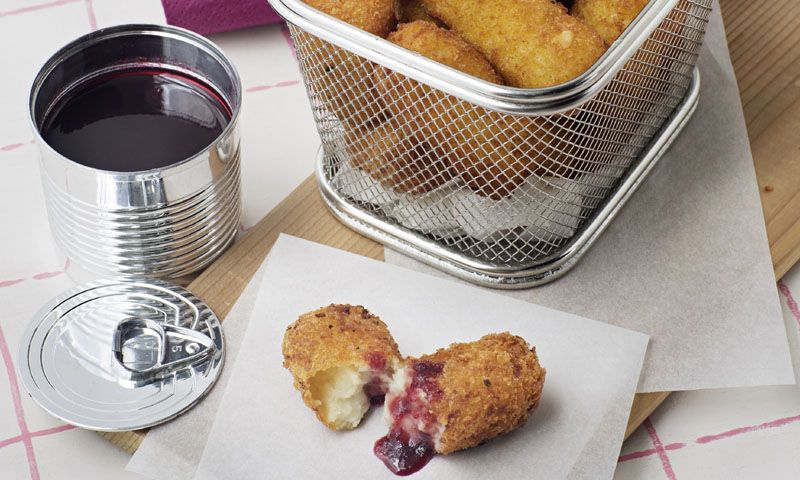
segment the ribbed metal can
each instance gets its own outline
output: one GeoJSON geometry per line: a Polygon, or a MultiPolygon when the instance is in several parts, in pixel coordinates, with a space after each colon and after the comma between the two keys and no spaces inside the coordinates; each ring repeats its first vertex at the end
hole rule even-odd
{"type": "Polygon", "coordinates": [[[57,244],[74,264],[94,274],[106,276],[176,278],[198,271],[218,257],[233,240],[239,228],[241,213],[239,112],[241,103],[241,84],[234,66],[213,43],[187,30],[159,25],[123,25],[93,32],[63,47],[48,60],[35,78],[30,95],[30,118],[40,150],[40,170],[51,230],[57,244]],[[61,154],[49,145],[42,135],[43,122],[52,106],[76,87],[100,75],[141,68],[151,68],[173,73],[208,86],[230,111],[230,121],[210,145],[193,155],[166,166],[145,171],[123,172],[91,168],[61,154]]]}

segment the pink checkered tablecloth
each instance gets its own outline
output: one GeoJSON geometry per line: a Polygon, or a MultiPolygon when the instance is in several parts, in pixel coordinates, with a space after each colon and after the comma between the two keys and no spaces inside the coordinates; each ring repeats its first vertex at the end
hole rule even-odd
{"type": "MultiPolygon", "coordinates": [[[[80,35],[99,27],[132,22],[163,23],[175,13],[165,13],[160,0],[54,0],[4,0],[0,5],[0,64],[4,65],[0,93],[0,300],[3,310],[0,314],[0,479],[114,479],[143,478],[124,469],[128,456],[95,434],[68,426],[45,413],[21,390],[16,373],[17,342],[28,320],[45,301],[72,285],[67,262],[51,243],[38,177],[37,154],[27,120],[27,90],[37,68],[59,46],[80,35]]],[[[615,478],[619,480],[648,479],[797,479],[800,471],[800,389],[794,386],[676,393],[624,444],[615,478]]],[[[244,228],[253,224],[312,172],[314,156],[319,142],[285,27],[274,25],[219,35],[214,38],[233,59],[240,70],[246,94],[242,123],[245,160],[243,167],[244,228]]],[[[798,351],[797,336],[800,325],[800,310],[794,296],[800,294],[800,270],[794,269],[778,285],[793,351],[798,351]]],[[[195,27],[206,32],[246,25],[232,21],[215,26],[195,27]]],[[[272,20],[256,16],[259,24],[272,20]]],[[[165,4],[178,4],[177,0],[164,0],[165,4]]]]}

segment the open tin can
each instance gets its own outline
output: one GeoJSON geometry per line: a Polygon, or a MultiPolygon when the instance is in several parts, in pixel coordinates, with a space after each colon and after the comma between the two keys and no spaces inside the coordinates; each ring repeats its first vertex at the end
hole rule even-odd
{"type": "MultiPolygon", "coordinates": [[[[109,277],[180,277],[197,271],[215,260],[233,240],[239,228],[241,212],[240,187],[240,144],[238,124],[241,101],[241,84],[234,66],[214,44],[192,32],[174,27],[151,25],[125,25],[99,30],[78,39],[59,50],[45,64],[36,77],[30,95],[30,117],[41,152],[41,174],[51,229],[57,244],[76,265],[92,273],[109,277]],[[193,149],[167,161],[136,155],[137,147],[148,146],[158,153],[156,134],[170,141],[170,130],[160,131],[154,123],[142,123],[151,130],[139,132],[142,143],[108,150],[134,154],[125,161],[82,144],[82,152],[72,155],[63,140],[77,131],[70,119],[62,121],[56,134],[52,134],[54,119],[95,85],[135,81],[138,74],[158,75],[162,84],[153,87],[163,98],[174,103],[174,117],[212,133],[193,149]],[[204,95],[225,118],[218,120],[201,107],[198,114],[198,99],[192,95],[204,95]]],[[[100,118],[115,107],[138,108],[131,93],[122,88],[85,101],[81,108],[100,118]]],[[[101,129],[91,133],[95,140],[103,136],[101,129]]],[[[187,135],[188,140],[198,142],[197,136],[187,135]]]]}
{"type": "Polygon", "coordinates": [[[173,418],[197,403],[216,382],[224,362],[224,341],[219,319],[203,301],[185,289],[155,277],[183,277],[211,263],[234,239],[240,224],[240,146],[238,126],[242,87],[233,65],[213,43],[184,29],[152,25],[123,25],[93,32],[63,47],[48,60],[35,78],[30,97],[30,116],[40,149],[41,176],[52,235],[76,268],[69,271],[72,278],[91,274],[114,279],[84,283],[62,293],[43,307],[30,322],[19,347],[20,378],[34,400],[52,414],[72,424],[96,430],[113,431],[145,428],[173,418]]]}

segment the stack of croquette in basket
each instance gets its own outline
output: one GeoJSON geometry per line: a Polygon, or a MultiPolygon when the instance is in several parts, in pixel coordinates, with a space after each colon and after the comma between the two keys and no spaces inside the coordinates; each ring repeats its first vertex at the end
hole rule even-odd
{"type": "MultiPolygon", "coordinates": [[[[384,187],[399,193],[422,194],[459,177],[476,194],[497,200],[508,196],[530,176],[567,170],[571,162],[551,136],[543,134],[537,117],[514,119],[497,112],[476,110],[446,101],[445,94],[381,67],[365,68],[365,60],[354,55],[343,62],[332,59],[327,72],[348,81],[350,88],[379,91],[379,102],[369,95],[359,95],[365,105],[353,105],[341,95],[322,100],[343,123],[353,165],[369,174],[384,187]]],[[[379,0],[361,1],[307,0],[310,6],[416,53],[487,82],[521,88],[539,88],[553,86],[572,80],[593,65],[647,4],[648,0],[575,0],[569,11],[565,5],[551,0],[379,0]]],[[[319,48],[333,48],[321,42],[319,48]]]]}

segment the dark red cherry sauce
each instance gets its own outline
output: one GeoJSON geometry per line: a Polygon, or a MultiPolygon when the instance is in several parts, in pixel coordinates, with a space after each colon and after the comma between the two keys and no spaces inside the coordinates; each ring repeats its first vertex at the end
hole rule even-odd
{"type": "Polygon", "coordinates": [[[384,354],[380,352],[370,352],[365,355],[365,359],[373,375],[372,379],[364,387],[364,391],[369,399],[371,405],[375,406],[384,404],[384,398],[389,385],[384,381],[385,375],[381,375],[385,372],[387,360],[384,354]]]}
{"type": "Polygon", "coordinates": [[[163,70],[134,69],[109,73],[90,80],[68,92],[49,112],[41,127],[42,136],[47,143],[63,156],[89,167],[105,170],[125,172],[141,171],[168,166],[195,155],[213,143],[230,121],[232,113],[226,102],[210,87],[188,77],[163,70]]]}
{"type": "Polygon", "coordinates": [[[438,400],[443,393],[435,380],[443,371],[443,364],[418,360],[413,366],[412,379],[403,395],[392,398],[388,406],[393,423],[388,434],[377,441],[374,446],[374,452],[393,473],[402,476],[413,474],[425,466],[436,453],[433,440],[429,432],[437,428],[437,420],[428,408],[429,402],[438,400]],[[425,397],[420,396],[424,391],[425,397]]]}
{"type": "Polygon", "coordinates": [[[387,387],[383,381],[378,377],[374,377],[371,381],[364,385],[364,392],[367,396],[371,405],[383,405],[387,387]]]}
{"type": "Polygon", "coordinates": [[[418,471],[427,464],[435,454],[435,449],[430,436],[419,431],[409,432],[405,429],[394,425],[387,435],[378,440],[374,447],[374,452],[393,473],[400,476],[410,475],[418,471]]]}

